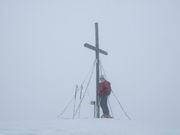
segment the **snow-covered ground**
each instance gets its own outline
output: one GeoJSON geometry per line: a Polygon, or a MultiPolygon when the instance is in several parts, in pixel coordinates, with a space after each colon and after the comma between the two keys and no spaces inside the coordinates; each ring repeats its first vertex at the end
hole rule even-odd
{"type": "Polygon", "coordinates": [[[66,120],[58,119],[60,120],[46,121],[28,121],[8,122],[0,122],[0,135],[180,135],[180,131],[178,130],[170,129],[166,129],[155,127],[150,126],[138,123],[139,122],[129,121],[124,121],[112,119],[82,119],[70,120],[66,120]]]}

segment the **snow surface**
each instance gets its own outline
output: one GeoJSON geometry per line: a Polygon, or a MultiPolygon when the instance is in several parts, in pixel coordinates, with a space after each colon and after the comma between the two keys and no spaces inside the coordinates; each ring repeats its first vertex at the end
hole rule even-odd
{"type": "Polygon", "coordinates": [[[179,135],[180,131],[178,129],[178,131],[170,129],[163,129],[155,127],[151,127],[147,125],[142,124],[132,121],[124,121],[112,119],[82,119],[70,120],[66,120],[58,119],[60,120],[46,121],[26,121],[6,122],[1,122],[0,125],[0,135],[179,135]]]}

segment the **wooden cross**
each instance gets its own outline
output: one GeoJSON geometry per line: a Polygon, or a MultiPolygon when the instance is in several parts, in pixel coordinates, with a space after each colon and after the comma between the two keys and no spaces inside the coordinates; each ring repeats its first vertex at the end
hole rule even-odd
{"type": "Polygon", "coordinates": [[[95,38],[96,44],[95,42],[95,47],[87,43],[84,44],[84,46],[94,51],[95,51],[96,61],[96,111],[95,109],[96,116],[94,117],[99,118],[100,118],[100,112],[99,101],[99,97],[97,92],[99,81],[99,53],[106,55],[107,55],[109,54],[105,51],[101,49],[99,49],[99,40],[98,27],[98,23],[95,23],[95,38]]]}

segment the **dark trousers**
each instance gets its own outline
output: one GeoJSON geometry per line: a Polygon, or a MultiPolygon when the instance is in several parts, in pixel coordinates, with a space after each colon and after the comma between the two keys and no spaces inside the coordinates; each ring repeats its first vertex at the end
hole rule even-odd
{"type": "Polygon", "coordinates": [[[109,115],[109,111],[107,103],[108,95],[104,94],[103,95],[99,95],[100,99],[100,105],[102,109],[103,113],[103,114],[108,115],[109,115]]]}

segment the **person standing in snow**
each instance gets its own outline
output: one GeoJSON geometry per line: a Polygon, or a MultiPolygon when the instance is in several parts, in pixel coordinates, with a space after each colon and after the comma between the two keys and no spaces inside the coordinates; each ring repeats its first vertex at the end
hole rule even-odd
{"type": "Polygon", "coordinates": [[[111,86],[110,82],[105,79],[103,75],[100,77],[100,82],[98,86],[98,93],[100,100],[100,105],[102,109],[103,113],[104,114],[100,117],[103,118],[113,118],[109,115],[109,111],[107,103],[108,96],[110,95],[111,91],[111,86]]]}

